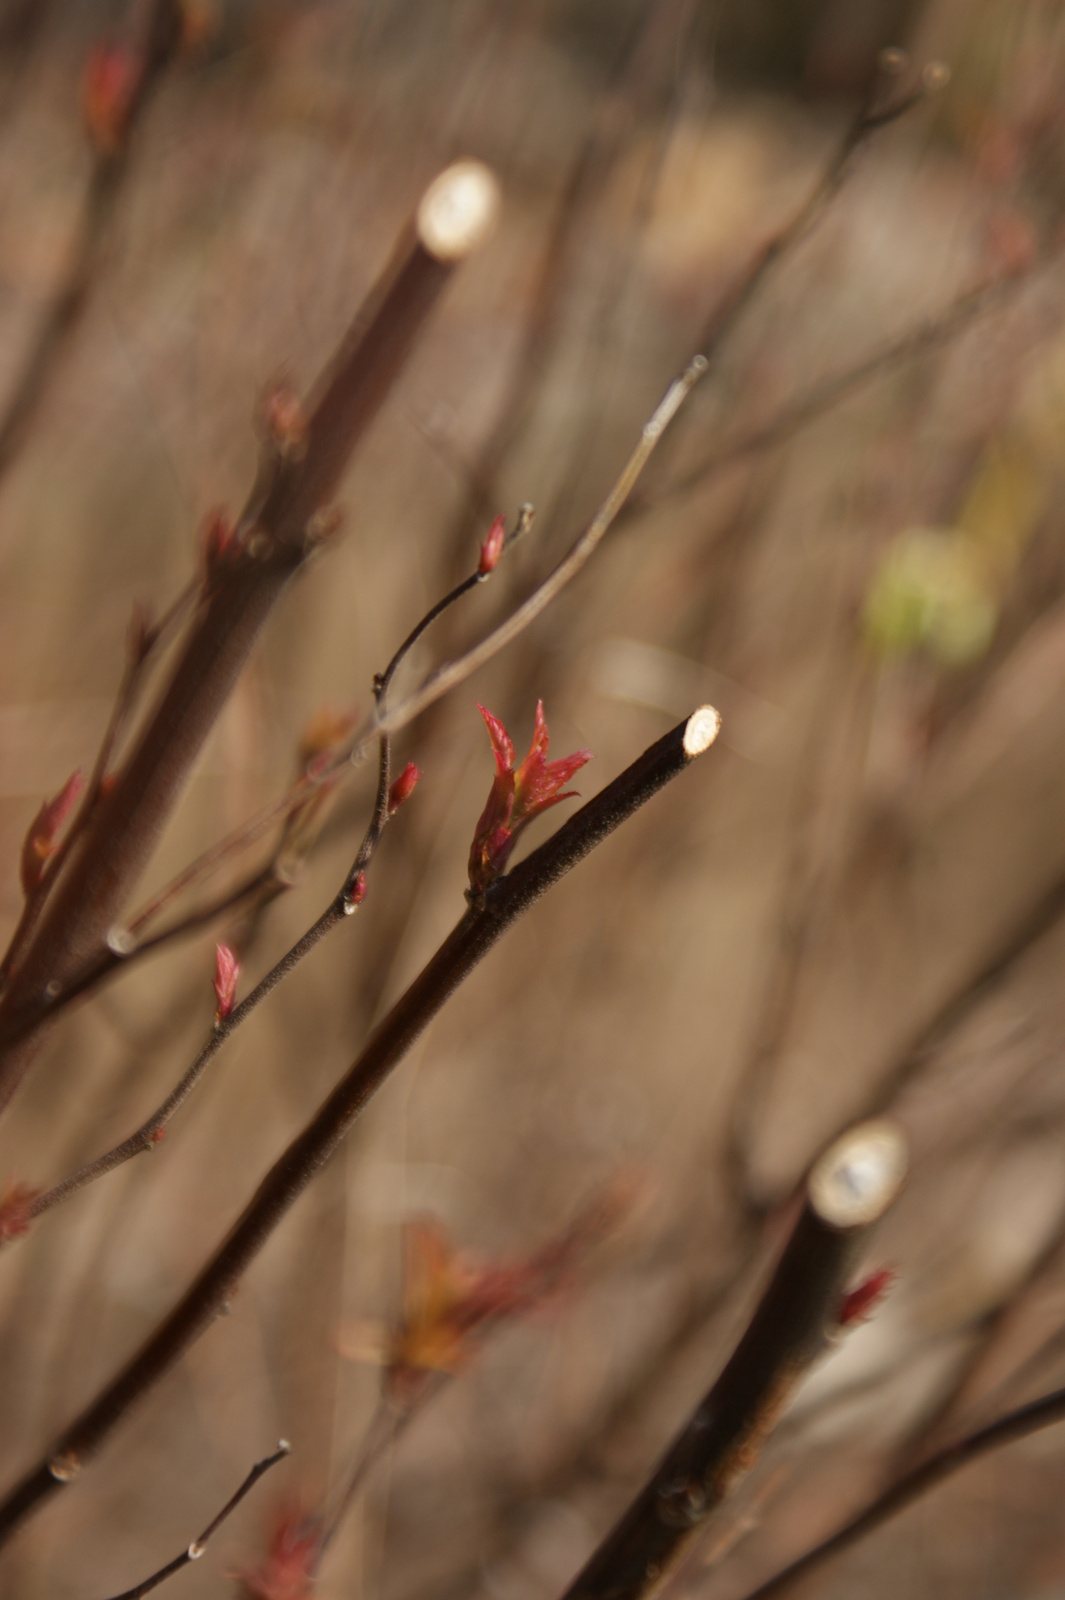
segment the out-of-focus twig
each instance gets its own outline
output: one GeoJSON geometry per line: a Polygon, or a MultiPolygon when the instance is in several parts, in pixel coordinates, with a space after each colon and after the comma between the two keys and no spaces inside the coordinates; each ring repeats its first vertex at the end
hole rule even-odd
{"type": "MultiPolygon", "coordinates": [[[[123,99],[120,122],[114,123],[114,138],[96,141],[76,237],[62,280],[45,313],[0,414],[0,480],[10,469],[57,371],[62,356],[88,304],[115,210],[130,170],[133,137],[155,91],[175,55],[181,39],[183,21],[180,0],[153,0],[141,42],[125,45],[132,77],[128,94],[123,99]]],[[[130,8],[134,16],[144,8],[135,3],[130,8]]]]}
{"type": "Polygon", "coordinates": [[[732,1357],[633,1503],[566,1591],[564,1600],[637,1600],[660,1589],[705,1520],[752,1465],[798,1383],[838,1326],[838,1311],[846,1282],[867,1229],[880,1219],[896,1195],[905,1172],[905,1145],[901,1132],[891,1123],[865,1123],[842,1137],[817,1162],[807,1183],[805,1203],[767,1288],[732,1357]]]}
{"type": "Polygon", "coordinates": [[[882,53],[880,69],[867,96],[805,200],[782,228],[759,246],[730,289],[712,311],[700,335],[699,348],[711,363],[774,268],[811,232],[834,200],[850,173],[856,156],[873,134],[899,120],[947,82],[948,74],[937,62],[928,64],[914,88],[882,100],[883,77],[895,78],[906,62],[901,52],[889,50],[882,53]]]}
{"type": "Polygon", "coordinates": [[[916,357],[930,353],[948,344],[974,322],[1008,302],[1030,275],[1027,268],[998,277],[963,293],[941,312],[922,319],[900,336],[889,341],[843,371],[811,385],[765,420],[730,438],[726,437],[693,468],[632,505],[633,511],[663,504],[698,488],[720,470],[784,442],[874,380],[916,357]]]}
{"type": "Polygon", "coordinates": [[[744,1596],[742,1600],[772,1600],[788,1591],[802,1578],[880,1526],[964,1466],[983,1455],[1065,1419],[1065,1389],[1058,1389],[947,1445],[888,1488],[842,1528],[744,1596]]]}
{"type": "Polygon", "coordinates": [[[184,1551],[153,1574],[133,1587],[112,1598],[114,1600],[139,1600],[186,1566],[201,1557],[211,1537],[236,1509],[262,1476],[291,1452],[291,1447],[286,1440],[280,1440],[276,1449],[272,1454],[256,1463],[235,1493],[206,1527],[184,1551]]]}

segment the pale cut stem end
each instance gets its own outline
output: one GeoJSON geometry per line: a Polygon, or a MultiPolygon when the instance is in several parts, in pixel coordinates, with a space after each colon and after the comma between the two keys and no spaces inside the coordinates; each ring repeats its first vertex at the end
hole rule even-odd
{"type": "Polygon", "coordinates": [[[480,248],[494,230],[500,208],[500,191],[496,177],[486,165],[476,160],[463,160],[448,167],[431,183],[422,198],[416,214],[416,229],[419,240],[428,253],[443,262],[459,262],[480,248]]]}
{"type": "Polygon", "coordinates": [[[691,760],[705,752],[715,741],[721,728],[721,716],[714,706],[706,705],[696,710],[688,719],[682,741],[685,755],[691,760]]]}
{"type": "Polygon", "coordinates": [[[886,1120],[876,1120],[861,1124],[841,1136],[822,1156],[813,1168],[808,1186],[810,1204],[821,1219],[830,1226],[842,1230],[866,1226],[880,1219],[900,1189],[907,1167],[907,1148],[904,1134],[896,1124],[886,1120]]]}

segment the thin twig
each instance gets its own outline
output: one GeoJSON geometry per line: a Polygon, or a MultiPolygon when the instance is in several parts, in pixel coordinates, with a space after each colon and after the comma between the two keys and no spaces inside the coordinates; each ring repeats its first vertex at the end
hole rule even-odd
{"type": "Polygon", "coordinates": [[[772,1600],[789,1590],[797,1581],[835,1555],[847,1549],[964,1466],[983,1455],[1065,1419],[1065,1389],[1058,1389],[949,1444],[897,1481],[836,1532],[744,1596],[742,1600],[772,1600]]]}
{"type": "Polygon", "coordinates": [[[316,1567],[320,1565],[373,1467],[388,1448],[394,1444],[416,1415],[420,1413],[430,1396],[428,1391],[420,1397],[418,1404],[398,1409],[382,1396],[379,1401],[356,1455],[356,1459],[334,1503],[323,1518],[322,1530],[318,1544],[316,1567]]]}
{"type": "Polygon", "coordinates": [[[208,1541],[239,1505],[263,1475],[292,1451],[287,1440],[280,1440],[276,1449],[272,1454],[256,1463],[235,1493],[208,1525],[182,1553],[136,1586],[113,1597],[112,1600],[138,1600],[203,1554],[208,1541]]]}
{"type": "Polygon", "coordinates": [[[768,1286],[732,1357],[627,1511],[568,1588],[563,1600],[639,1600],[661,1588],[691,1543],[699,1527],[751,1467],[799,1381],[837,1329],[840,1299],[868,1228],[879,1220],[897,1193],[905,1168],[905,1142],[894,1124],[866,1123],[838,1140],[815,1165],[807,1185],[805,1203],[768,1286]]]}
{"type": "Polygon", "coordinates": [[[660,505],[693,491],[722,469],[782,443],[872,381],[917,356],[927,354],[950,342],[971,324],[1009,299],[1028,278],[1028,268],[998,277],[963,293],[942,311],[922,319],[900,336],[887,342],[842,372],[816,382],[779,408],[771,417],[720,443],[700,463],[639,504],[639,509],[660,505]]]}
{"type": "Polygon", "coordinates": [[[731,289],[713,311],[700,335],[699,348],[711,363],[773,269],[810,234],[841,189],[861,148],[874,133],[899,120],[924,100],[937,85],[925,75],[916,87],[877,109],[876,100],[880,87],[879,76],[805,201],[782,228],[758,248],[731,289]]]}
{"type": "Polygon", "coordinates": [[[665,735],[506,876],[497,879],[468,909],[426,966],[374,1030],[347,1073],[267,1173],[239,1219],[183,1297],[136,1354],[66,1430],[47,1455],[16,1484],[0,1506],[0,1541],[6,1538],[30,1512],[72,1478],[130,1410],[169,1371],[218,1315],[247,1269],[302,1192],[335,1151],[369,1100],[453,993],[515,921],[655,793],[683,771],[714,742],[720,722],[716,712],[705,706],[665,735]]]}

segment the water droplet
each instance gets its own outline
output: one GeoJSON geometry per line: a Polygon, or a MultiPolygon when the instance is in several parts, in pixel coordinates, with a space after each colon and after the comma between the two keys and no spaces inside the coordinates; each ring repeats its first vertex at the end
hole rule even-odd
{"type": "Polygon", "coordinates": [[[56,1480],[63,1483],[71,1481],[76,1478],[81,1469],[82,1462],[75,1451],[68,1451],[55,1456],[50,1460],[48,1469],[52,1477],[56,1480]]]}
{"type": "Polygon", "coordinates": [[[277,1450],[282,1451],[286,1453],[290,1453],[292,1448],[290,1442],[284,1438],[280,1438],[277,1443],[277,1450]]]}
{"type": "Polygon", "coordinates": [[[109,930],[106,939],[107,948],[117,956],[126,956],[133,950],[135,942],[134,937],[129,930],[116,925],[109,930]]]}
{"type": "Polygon", "coordinates": [[[189,1561],[195,1561],[204,1554],[205,1545],[195,1541],[188,1546],[187,1553],[189,1561]]]}
{"type": "Polygon", "coordinates": [[[58,979],[53,979],[46,984],[44,992],[47,999],[55,999],[61,992],[61,985],[58,979]]]}

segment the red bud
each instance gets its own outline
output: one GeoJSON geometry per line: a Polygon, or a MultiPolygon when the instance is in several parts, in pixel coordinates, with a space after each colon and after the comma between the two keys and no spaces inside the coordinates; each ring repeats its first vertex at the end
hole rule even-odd
{"type": "Polygon", "coordinates": [[[41,1191],[11,1178],[0,1195],[0,1244],[28,1233],[33,1221],[31,1206],[41,1191]]]}
{"type": "Polygon", "coordinates": [[[893,1268],[882,1268],[873,1273],[842,1297],[837,1310],[837,1325],[842,1328],[868,1319],[878,1307],[894,1284],[897,1275],[893,1268]]]}
{"type": "Polygon", "coordinates": [[[85,65],[82,81],[82,111],[87,131],[94,144],[106,154],[112,154],[120,148],[124,140],[143,68],[142,62],[124,45],[96,45],[90,52],[85,65]]]}
{"type": "Polygon", "coordinates": [[[504,547],[506,534],[506,518],[501,514],[495,518],[483,543],[480,548],[480,556],[478,570],[480,576],[486,576],[494,570],[498,563],[504,547]]]}
{"type": "Polygon", "coordinates": [[[388,799],[388,812],[391,817],[410,797],[422,775],[421,771],[414,763],[409,762],[390,787],[388,799]]]}
{"type": "Polygon", "coordinates": [[[23,844],[20,860],[20,881],[25,894],[29,895],[39,884],[46,864],[58,847],[58,837],[71,811],[84,789],[84,779],[79,768],[69,778],[63,788],[54,798],[43,805],[29,828],[23,844]]]}
{"type": "Polygon", "coordinates": [[[232,1010],[240,967],[239,961],[231,948],[224,944],[219,944],[216,948],[216,973],[214,981],[214,987],[218,1002],[215,1021],[219,1024],[228,1017],[232,1010]]]}

